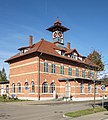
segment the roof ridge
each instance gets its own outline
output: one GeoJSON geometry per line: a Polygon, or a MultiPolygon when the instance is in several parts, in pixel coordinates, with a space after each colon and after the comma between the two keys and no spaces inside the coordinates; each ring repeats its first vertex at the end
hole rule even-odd
{"type": "Polygon", "coordinates": [[[39,42],[41,43],[39,44],[36,51],[38,51],[41,45],[42,45],[43,40],[42,38],[39,42]]]}

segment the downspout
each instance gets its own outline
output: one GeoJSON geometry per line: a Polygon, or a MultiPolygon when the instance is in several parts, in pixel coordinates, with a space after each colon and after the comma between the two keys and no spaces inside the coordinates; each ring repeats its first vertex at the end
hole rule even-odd
{"type": "Polygon", "coordinates": [[[38,100],[40,100],[40,58],[42,54],[41,52],[40,55],[38,57],[38,100]]]}

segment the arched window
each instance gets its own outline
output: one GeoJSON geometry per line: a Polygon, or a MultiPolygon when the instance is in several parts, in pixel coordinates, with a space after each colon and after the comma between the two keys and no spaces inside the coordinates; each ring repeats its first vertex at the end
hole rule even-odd
{"type": "Polygon", "coordinates": [[[50,93],[53,93],[55,89],[55,83],[53,81],[50,85],[50,93]]]}
{"type": "Polygon", "coordinates": [[[95,92],[98,93],[98,85],[96,85],[95,88],[95,92]]]}
{"type": "Polygon", "coordinates": [[[46,82],[45,81],[42,85],[42,93],[48,93],[48,83],[46,82]]]}
{"type": "Polygon", "coordinates": [[[35,85],[34,81],[32,81],[31,86],[31,92],[34,93],[35,93],[35,85]]]}
{"type": "Polygon", "coordinates": [[[13,83],[12,86],[12,93],[15,93],[15,83],[13,83]]]}
{"type": "Polygon", "coordinates": [[[92,89],[91,82],[88,82],[88,93],[91,93],[92,91],[92,89]]]}
{"type": "Polygon", "coordinates": [[[22,84],[18,83],[18,93],[21,93],[21,85],[22,84]]]}
{"type": "Polygon", "coordinates": [[[29,89],[28,85],[29,86],[28,82],[25,82],[25,90],[28,90],[29,89]]]}

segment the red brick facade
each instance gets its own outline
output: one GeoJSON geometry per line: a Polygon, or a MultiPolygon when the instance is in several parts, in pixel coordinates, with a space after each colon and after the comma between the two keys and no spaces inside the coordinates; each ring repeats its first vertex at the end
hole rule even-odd
{"type": "MultiPolygon", "coordinates": [[[[10,86],[9,93],[11,94],[15,94],[18,98],[23,99],[43,100],[50,99],[63,98],[65,97],[74,100],[89,100],[93,99],[94,93],[94,80],[96,81],[97,78],[96,71],[94,71],[95,65],[89,61],[90,62],[85,62],[87,61],[86,57],[80,56],[76,49],[70,51],[70,45],[68,44],[69,48],[62,49],[56,46],[56,44],[48,42],[44,40],[42,40],[37,43],[33,45],[32,46],[32,41],[28,47],[24,47],[19,49],[21,52],[7,60],[7,61],[10,65],[10,86]],[[78,55],[79,60],[76,60],[68,56],[72,54],[75,53],[78,55]],[[58,50],[61,51],[65,51],[66,54],[63,56],[64,55],[59,55],[58,50]],[[63,70],[61,70],[61,65],[63,68],[63,70]],[[69,73],[69,67],[70,69],[70,76],[69,73]],[[24,50],[28,50],[25,53],[24,50]],[[85,71],[84,74],[81,72],[85,71]],[[54,73],[51,72],[53,71],[54,73]]],[[[98,85],[96,87],[96,97],[101,98],[99,97],[103,94],[100,88],[100,84],[98,81],[98,85]]],[[[104,94],[107,95],[107,87],[106,89],[106,93],[104,90],[104,94]]]]}

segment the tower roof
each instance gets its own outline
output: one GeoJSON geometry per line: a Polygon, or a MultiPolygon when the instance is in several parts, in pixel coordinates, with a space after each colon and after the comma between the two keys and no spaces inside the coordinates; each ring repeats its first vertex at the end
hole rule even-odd
{"type": "Polygon", "coordinates": [[[61,25],[60,19],[59,21],[58,18],[54,23],[54,25],[45,30],[47,30],[53,32],[56,30],[60,30],[60,31],[64,32],[68,30],[69,30],[69,29],[61,25]]]}

